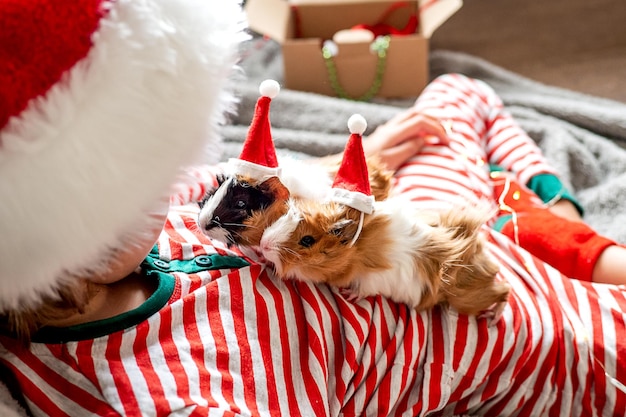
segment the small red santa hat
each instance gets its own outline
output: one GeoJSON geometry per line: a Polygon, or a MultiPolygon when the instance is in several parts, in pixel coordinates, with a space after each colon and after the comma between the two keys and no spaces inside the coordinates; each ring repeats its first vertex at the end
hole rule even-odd
{"type": "Polygon", "coordinates": [[[371,214],[374,209],[374,198],[371,193],[368,170],[362,144],[362,136],[366,129],[367,125],[365,118],[359,114],[353,114],[348,121],[348,126],[351,134],[345,148],[341,164],[334,181],[329,198],[329,200],[346,205],[367,214],[371,214]]]}
{"type": "Polygon", "coordinates": [[[259,87],[260,96],[256,104],[254,116],[241,152],[239,158],[231,158],[228,162],[231,174],[244,175],[262,181],[270,177],[279,176],[281,171],[279,167],[271,132],[270,116],[269,118],[271,100],[277,96],[280,91],[280,85],[274,80],[264,80],[259,87]]]}
{"type": "Polygon", "coordinates": [[[239,2],[215,0],[30,0],[26,1],[0,1],[0,220],[0,310],[37,304],[42,295],[54,294],[55,287],[70,276],[105,271],[110,253],[138,242],[159,222],[148,214],[168,196],[183,167],[200,161],[217,162],[221,156],[215,151],[220,142],[217,129],[224,121],[224,112],[234,108],[235,98],[229,80],[237,61],[239,44],[245,39],[245,18],[239,2]]]}

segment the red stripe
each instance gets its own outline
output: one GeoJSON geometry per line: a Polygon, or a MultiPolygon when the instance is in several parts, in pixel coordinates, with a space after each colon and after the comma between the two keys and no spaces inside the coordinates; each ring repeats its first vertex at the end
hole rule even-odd
{"type": "MultiPolygon", "coordinates": [[[[455,371],[460,367],[460,362],[467,346],[468,330],[468,325],[469,320],[467,316],[459,314],[456,324],[456,328],[455,339],[453,345],[453,359],[452,366],[455,371]]],[[[471,345],[470,348],[474,348],[471,345]]]]}
{"type": "Polygon", "coordinates": [[[386,361],[385,372],[377,390],[378,406],[379,413],[384,412],[384,415],[388,415],[394,407],[396,407],[408,382],[406,376],[407,375],[408,359],[404,357],[398,358],[400,349],[404,355],[404,343],[407,329],[404,325],[410,315],[410,308],[403,304],[397,304],[385,300],[384,302],[388,305],[388,309],[381,309],[382,313],[388,312],[391,316],[383,314],[383,323],[381,323],[381,327],[383,334],[382,342],[386,361]],[[401,386],[396,386],[398,370],[396,364],[400,359],[405,365],[402,369],[402,373],[405,377],[401,379],[401,386]],[[391,335],[387,334],[385,330],[391,327],[391,335]],[[392,385],[394,392],[392,395],[392,385]]]}
{"type": "Polygon", "coordinates": [[[204,306],[199,306],[197,297],[187,297],[186,301],[182,303],[183,313],[183,323],[182,323],[189,346],[190,355],[194,362],[198,370],[199,375],[198,386],[201,397],[207,401],[207,407],[217,407],[218,403],[213,397],[211,393],[211,380],[210,375],[204,363],[205,355],[205,347],[202,341],[202,337],[198,328],[198,324],[196,310],[200,316],[205,313],[204,306]]]}
{"type": "MultiPolygon", "coordinates": [[[[568,371],[564,353],[570,347],[565,345],[563,337],[563,325],[561,309],[559,305],[555,302],[557,300],[555,292],[546,291],[546,299],[551,315],[551,320],[548,320],[552,325],[555,340],[550,344],[541,364],[537,364],[539,369],[535,377],[537,381],[547,381],[550,377],[552,386],[562,387],[568,371]]],[[[549,284],[547,278],[547,271],[545,270],[544,263],[533,257],[532,261],[539,274],[533,276],[537,279],[544,279],[544,283],[549,284]]],[[[535,396],[536,400],[543,394],[538,386],[535,396]]],[[[563,399],[560,391],[557,395],[560,402],[563,399]]],[[[541,319],[548,319],[544,315],[541,319]]],[[[532,411],[529,406],[528,413],[532,411]]]]}
{"type": "MultiPolygon", "coordinates": [[[[566,354],[558,353],[553,380],[553,385],[562,387],[565,386],[566,380],[569,379],[574,393],[578,392],[581,388],[588,389],[581,386],[576,370],[578,369],[580,352],[575,342],[566,347],[563,337],[559,337],[557,349],[561,352],[569,350],[572,354],[572,364],[567,363],[566,354]]],[[[559,335],[565,334],[565,325],[567,324],[570,329],[573,328],[571,322],[564,323],[561,303],[564,307],[567,301],[560,298],[552,282],[548,277],[548,272],[543,262],[537,261],[535,265],[542,277],[546,277],[545,282],[548,288],[549,300],[555,300],[560,299],[559,303],[549,303],[550,307],[553,312],[555,332],[559,335]]],[[[586,391],[582,397],[584,402],[578,406],[583,415],[591,414],[590,404],[586,401],[592,396],[586,391]]],[[[562,276],[562,280],[560,281],[565,288],[571,287],[570,279],[562,276]]],[[[559,402],[561,405],[564,399],[559,391],[559,402]]],[[[570,332],[575,333],[574,327],[570,332]]]]}
{"type": "MultiPolygon", "coordinates": [[[[365,399],[364,406],[366,410],[373,399],[373,395],[381,377],[377,366],[378,362],[384,358],[384,355],[378,356],[379,354],[377,347],[379,343],[383,346],[383,338],[387,330],[381,305],[383,301],[383,296],[376,296],[373,300],[373,309],[374,317],[379,316],[375,322],[373,319],[370,325],[366,344],[366,348],[369,354],[370,359],[368,364],[362,363],[363,377],[365,384],[365,391],[359,394],[365,399]],[[381,333],[379,337],[377,330],[381,333]]],[[[372,407],[377,410],[376,404],[372,407]]]]}
{"type": "Polygon", "coordinates": [[[233,381],[229,371],[229,366],[230,354],[223,325],[223,321],[221,315],[221,309],[216,307],[221,305],[220,294],[218,283],[216,282],[207,287],[207,292],[206,307],[209,324],[216,348],[214,361],[216,369],[220,370],[221,382],[220,391],[226,402],[230,405],[233,412],[238,413],[241,411],[234,401],[233,392],[233,381]]]}
{"type": "MultiPolygon", "coordinates": [[[[626,312],[626,300],[623,293],[612,287],[610,291],[620,308],[611,310],[614,326],[616,344],[615,348],[616,352],[615,356],[616,360],[615,362],[616,369],[613,377],[626,386],[626,364],[624,360],[620,360],[620,358],[626,358],[626,346],[623,342],[626,338],[626,324],[624,316],[624,312],[626,312]]],[[[616,400],[614,409],[614,413],[626,415],[626,393],[616,388],[616,400]]]]}
{"type": "MultiPolygon", "coordinates": [[[[605,343],[603,325],[601,313],[602,308],[598,304],[598,295],[593,286],[589,286],[587,292],[591,317],[591,323],[593,330],[590,336],[593,343],[592,350],[594,357],[602,363],[604,362],[605,354],[602,344],[605,343]]],[[[596,393],[602,393],[606,392],[606,377],[602,368],[596,363],[594,363],[591,369],[595,377],[594,381],[596,393]]],[[[596,395],[594,405],[597,411],[604,408],[606,398],[605,395],[596,395]]]]}
{"type": "MultiPolygon", "coordinates": [[[[521,386],[527,380],[531,380],[541,382],[546,381],[549,375],[554,369],[557,354],[559,350],[558,343],[558,338],[561,337],[557,329],[556,339],[556,344],[551,341],[551,345],[546,350],[544,347],[546,343],[542,338],[538,341],[538,345],[534,347],[529,345],[525,346],[524,351],[519,357],[525,359],[515,364],[513,373],[515,380],[515,386],[521,386]],[[544,359],[540,361],[541,355],[545,355],[544,359]]],[[[533,409],[537,401],[542,395],[542,387],[537,385],[537,391],[529,397],[525,398],[522,404],[519,404],[518,412],[520,416],[530,416],[533,409]]],[[[528,318],[525,321],[525,325],[528,335],[525,339],[532,340],[534,336],[531,326],[532,321],[535,316],[520,299],[519,307],[518,311],[528,318]]],[[[490,413],[501,414],[509,405],[506,401],[502,401],[490,409],[490,413]]],[[[520,265],[524,265],[524,259],[512,245],[509,249],[513,257],[517,259],[520,265]]],[[[540,312],[536,297],[530,296],[532,311],[540,312]]],[[[550,317],[543,316],[542,320],[549,321],[550,317]]]]}
{"type": "Polygon", "coordinates": [[[399,395],[397,403],[395,407],[398,413],[409,409],[409,400],[415,389],[415,364],[420,355],[423,351],[423,346],[418,335],[423,333],[415,332],[416,325],[423,325],[422,321],[415,318],[411,310],[407,308],[399,318],[397,325],[405,330],[401,336],[400,345],[404,358],[404,365],[401,369],[401,373],[400,380],[403,386],[399,387],[399,395]]]}
{"type": "MultiPolygon", "coordinates": [[[[299,357],[301,377],[312,409],[310,415],[322,415],[326,412],[322,395],[318,386],[318,384],[322,385],[319,380],[316,380],[310,370],[309,359],[309,350],[313,350],[315,346],[310,346],[315,339],[319,342],[319,337],[310,326],[307,319],[299,293],[299,287],[308,285],[300,282],[290,282],[288,287],[291,305],[294,311],[294,318],[297,323],[306,324],[297,326],[298,333],[297,335],[300,347],[299,352],[299,357]],[[308,349],[303,348],[304,345],[308,346],[308,349]]],[[[318,343],[316,346],[319,350],[320,344],[318,343]]],[[[298,355],[298,352],[293,353],[298,355]]],[[[315,352],[313,354],[317,356],[315,352]]],[[[326,383],[326,381],[321,382],[326,383]]]]}
{"type": "MultiPolygon", "coordinates": [[[[498,392],[501,374],[507,369],[501,365],[508,364],[513,356],[514,350],[513,348],[509,348],[505,355],[504,348],[504,338],[506,334],[506,325],[502,319],[496,324],[498,337],[490,354],[488,365],[488,370],[486,373],[486,383],[481,396],[481,399],[486,400],[490,399],[498,392]]],[[[512,305],[510,309],[514,309],[512,305]]]]}
{"type": "Polygon", "coordinates": [[[476,120],[481,120],[486,127],[487,132],[476,132],[477,124],[472,125],[472,130],[462,134],[467,138],[473,138],[474,143],[481,144],[478,136],[486,134],[488,154],[488,160],[493,163],[502,164],[505,159],[517,156],[510,164],[506,164],[509,169],[518,162],[520,157],[532,154],[537,155],[537,161],[541,166],[540,171],[553,172],[545,161],[538,148],[509,114],[505,112],[501,101],[493,91],[480,85],[473,79],[455,74],[449,74],[440,77],[428,87],[416,105],[424,107],[422,100],[427,104],[430,99],[441,107],[450,106],[458,110],[467,121],[471,120],[470,112],[475,112],[476,120]],[[511,143],[512,140],[519,143],[516,149],[511,150],[497,160],[493,160],[494,155],[502,145],[511,143]],[[497,125],[499,130],[492,132],[488,131],[497,125]],[[520,152],[524,148],[528,149],[516,155],[514,152],[520,152]],[[458,93],[463,94],[462,96],[454,95],[458,93]],[[506,131],[507,136],[503,137],[506,131]],[[449,103],[450,98],[453,102],[449,103]]]}
{"type": "MultiPolygon", "coordinates": [[[[475,179],[471,179],[468,171],[461,168],[459,161],[449,157],[432,154],[424,153],[419,155],[416,159],[411,160],[401,167],[401,170],[397,173],[396,193],[400,194],[412,189],[436,190],[445,193],[453,195],[465,192],[469,194],[476,191],[470,184],[475,179]],[[442,159],[439,164],[424,161],[419,158],[421,156],[429,156],[431,155],[442,159]],[[436,187],[428,184],[428,179],[437,180],[438,182],[450,184],[449,188],[436,187]],[[429,167],[443,170],[456,174],[445,176],[445,172],[440,174],[427,171],[429,167]],[[419,171],[410,172],[408,168],[412,166],[418,167],[419,171]],[[463,183],[454,178],[458,176],[468,181],[463,183]]],[[[480,179],[481,184],[486,184],[487,178],[486,172],[485,177],[480,179]]]]}
{"type": "MultiPolygon", "coordinates": [[[[274,372],[274,359],[272,343],[274,339],[274,335],[272,335],[270,327],[270,313],[266,302],[263,296],[262,297],[258,291],[254,291],[257,316],[257,321],[256,323],[258,335],[264,335],[264,338],[259,338],[259,342],[265,371],[265,379],[267,399],[268,410],[271,416],[280,416],[280,411],[279,400],[276,388],[278,382],[274,372]]],[[[273,284],[264,271],[258,278],[266,288],[271,288],[273,284]]],[[[253,265],[250,269],[252,277],[256,275],[257,266],[253,265]]]]}
{"type": "Polygon", "coordinates": [[[11,362],[5,362],[6,366],[16,378],[20,386],[22,393],[24,393],[28,401],[35,405],[47,415],[61,417],[70,415],[64,412],[50,399],[48,395],[41,390],[35,383],[31,381],[30,377],[21,373],[11,362]]]}
{"type": "MultiPolygon", "coordinates": [[[[418,329],[417,330],[416,340],[420,341],[419,349],[416,360],[416,364],[419,363],[419,358],[427,349],[428,338],[427,336],[429,333],[426,328],[427,319],[423,320],[421,318],[426,316],[427,318],[431,313],[418,315],[418,319],[415,321],[418,329]]],[[[416,416],[421,415],[424,410],[423,396],[419,395],[413,406],[411,415],[416,416]]],[[[423,384],[427,380],[422,375],[422,379],[418,381],[416,376],[414,376],[414,380],[423,384]]],[[[421,395],[424,389],[424,385],[413,389],[419,389],[421,395]]],[[[406,348],[413,353],[412,346],[406,348]]],[[[415,370],[416,374],[420,374],[420,370],[415,370]]]]}
{"type": "MultiPolygon", "coordinates": [[[[284,388],[287,401],[289,416],[301,416],[297,401],[297,397],[294,388],[295,385],[293,379],[294,373],[291,364],[291,358],[292,354],[291,349],[290,336],[286,324],[289,319],[284,314],[286,308],[281,291],[269,281],[267,287],[273,299],[275,307],[274,313],[278,315],[277,320],[279,328],[279,335],[272,335],[272,341],[280,340],[280,355],[272,354],[273,357],[279,359],[283,368],[282,381],[279,380],[279,387],[284,388]]],[[[298,341],[296,341],[294,346],[298,346],[298,341]]],[[[275,352],[276,346],[271,350],[275,352]]]]}
{"type": "Polygon", "coordinates": [[[151,397],[153,399],[156,412],[159,415],[169,414],[171,410],[169,403],[165,398],[165,394],[158,375],[155,370],[147,348],[147,339],[150,329],[146,321],[136,327],[136,336],[133,345],[133,351],[139,368],[146,382],[147,387],[151,397]]]}
{"type": "MultiPolygon", "coordinates": [[[[40,358],[34,355],[31,351],[21,350],[18,356],[27,366],[55,390],[61,394],[85,409],[91,412],[96,412],[99,402],[101,405],[101,400],[64,377],[63,373],[63,369],[52,369],[45,364],[40,358]]],[[[69,356],[66,346],[62,344],[44,345],[49,351],[51,356],[68,367],[73,368],[74,359],[69,356]]]]}
{"type": "Polygon", "coordinates": [[[106,347],[105,356],[110,372],[120,400],[120,405],[123,407],[125,414],[134,415],[140,408],[133,390],[133,384],[126,372],[123,365],[122,359],[120,355],[120,349],[122,342],[123,332],[118,332],[111,334],[108,338],[108,342],[106,347]]]}
{"type": "Polygon", "coordinates": [[[159,329],[159,340],[168,368],[171,373],[173,378],[176,382],[176,391],[179,398],[186,403],[193,403],[190,396],[189,377],[183,367],[176,342],[173,338],[174,334],[178,329],[174,330],[176,327],[181,325],[181,323],[173,323],[172,308],[169,305],[160,310],[160,315],[161,321],[159,329]]]}
{"type": "Polygon", "coordinates": [[[183,259],[183,253],[182,246],[181,242],[185,242],[181,235],[177,232],[168,215],[168,217],[164,226],[164,230],[167,234],[169,238],[169,247],[171,254],[171,259],[183,259]]]}
{"type": "MultiPolygon", "coordinates": [[[[369,309],[365,308],[359,303],[351,303],[343,299],[337,298],[337,305],[341,320],[340,325],[352,331],[345,330],[343,333],[346,335],[345,340],[341,342],[345,346],[344,361],[344,365],[338,362],[336,366],[341,372],[345,366],[350,367],[349,381],[342,381],[345,385],[342,397],[338,398],[343,405],[342,412],[345,416],[357,415],[356,405],[353,391],[351,398],[346,398],[347,391],[351,387],[355,392],[359,382],[355,380],[355,374],[361,366],[359,360],[361,353],[361,348],[364,341],[365,337],[361,322],[358,317],[360,317],[367,322],[371,322],[371,316],[369,309]],[[350,335],[354,332],[354,336],[350,335]]],[[[344,377],[339,372],[338,377],[344,377]]]]}
{"type": "MultiPolygon", "coordinates": [[[[230,311],[233,316],[235,337],[237,341],[239,352],[239,363],[241,375],[243,382],[243,393],[245,402],[252,415],[259,415],[257,404],[254,368],[254,364],[250,347],[248,332],[246,327],[248,323],[246,319],[250,314],[254,315],[253,305],[249,305],[244,302],[244,298],[239,271],[236,271],[228,276],[230,303],[230,311]]],[[[260,272],[257,268],[255,276],[260,272]]]]}
{"type": "MultiPolygon", "coordinates": [[[[488,111],[493,107],[486,95],[486,91],[476,83],[473,79],[457,74],[450,74],[450,77],[442,77],[442,84],[447,85],[450,91],[460,91],[463,95],[457,103],[461,102],[467,105],[466,112],[470,118],[468,111],[467,110],[471,110],[476,120],[486,121],[488,115],[488,111]],[[484,111],[481,114],[480,110],[484,111]]],[[[485,132],[476,132],[480,135],[485,132]]],[[[459,108],[458,103],[456,108],[459,108]]],[[[454,105],[456,103],[450,103],[454,105]]]]}
{"type": "MultiPolygon", "coordinates": [[[[321,295],[320,299],[323,305],[324,310],[328,312],[326,321],[330,321],[330,326],[327,330],[325,325],[322,328],[324,332],[324,340],[328,340],[328,334],[332,338],[333,350],[334,356],[326,359],[334,362],[334,374],[332,377],[335,383],[335,392],[330,394],[335,396],[339,403],[342,404],[348,387],[343,379],[342,371],[346,361],[345,354],[343,347],[345,334],[342,328],[341,318],[335,309],[340,307],[331,305],[331,300],[338,304],[346,304],[345,299],[339,295],[332,294],[335,296],[331,299],[321,295]]],[[[318,321],[323,324],[325,322],[322,316],[318,312],[318,321]]]]}
{"type": "MultiPolygon", "coordinates": [[[[338,329],[336,325],[337,321],[335,312],[325,296],[323,292],[319,291],[316,296],[310,286],[306,285],[301,285],[299,289],[300,295],[303,301],[307,303],[315,315],[315,322],[319,328],[320,335],[316,334],[317,330],[311,324],[314,318],[310,317],[307,321],[307,325],[309,332],[314,336],[311,342],[311,348],[320,366],[324,371],[324,376],[327,381],[330,378],[328,365],[329,355],[334,354],[342,356],[341,347],[341,339],[339,334],[331,332],[338,329]],[[327,335],[334,336],[333,340],[335,343],[332,348],[336,351],[330,352],[327,343],[327,335]],[[331,324],[330,333],[326,330],[326,320],[330,320],[331,324]],[[338,346],[335,342],[339,342],[338,346]]],[[[337,357],[333,357],[336,366],[341,364],[337,361],[337,357]]],[[[335,369],[335,372],[341,372],[341,367],[335,369]]]]}
{"type": "MultiPolygon", "coordinates": [[[[438,406],[442,396],[442,382],[447,385],[447,378],[444,383],[444,361],[440,360],[429,365],[429,368],[424,370],[425,374],[430,376],[424,379],[428,384],[428,403],[425,405],[426,409],[433,409],[438,406]]],[[[441,315],[444,314],[439,307],[435,307],[431,314],[430,338],[432,343],[432,348],[435,358],[444,359],[446,355],[445,335],[443,333],[443,324],[441,320],[441,315]]]]}
{"type": "MultiPolygon", "coordinates": [[[[382,323],[383,315],[380,311],[383,298],[382,296],[377,296],[372,298],[372,319],[368,322],[367,335],[363,357],[365,357],[365,351],[369,357],[368,363],[361,361],[361,367],[358,371],[362,370],[361,377],[365,385],[365,390],[361,389],[358,396],[364,399],[363,404],[364,410],[368,410],[370,402],[373,400],[373,395],[381,378],[377,367],[378,361],[382,360],[378,355],[378,344],[382,345],[382,338],[387,329],[382,323]],[[377,328],[381,333],[380,337],[377,333],[377,328]]],[[[377,404],[373,404],[372,408],[377,410],[377,404]]]]}
{"type": "Polygon", "coordinates": [[[94,360],[94,356],[92,350],[94,343],[93,339],[89,339],[87,340],[81,341],[76,344],[76,353],[77,361],[76,366],[85,377],[93,384],[95,388],[101,391],[100,382],[96,373],[94,360]]]}
{"type": "MultiPolygon", "coordinates": [[[[514,146],[510,147],[506,152],[493,162],[498,165],[500,165],[507,169],[511,168],[519,158],[513,158],[513,162],[507,163],[503,162],[515,156],[527,156],[529,152],[525,143],[516,143],[514,146]]],[[[509,143],[515,139],[515,136],[509,136],[502,142],[509,142],[509,143]]],[[[490,162],[493,158],[493,156],[496,152],[496,149],[492,149],[489,155],[490,162]]],[[[497,151],[500,151],[500,146],[497,151]]]]}

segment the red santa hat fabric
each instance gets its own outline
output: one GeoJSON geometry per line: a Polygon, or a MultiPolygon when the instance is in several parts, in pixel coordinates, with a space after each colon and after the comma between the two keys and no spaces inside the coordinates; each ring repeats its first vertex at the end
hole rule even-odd
{"type": "Polygon", "coordinates": [[[374,207],[374,198],[371,193],[368,170],[362,144],[362,136],[367,126],[366,120],[360,114],[354,114],[348,121],[348,126],[351,134],[345,148],[344,153],[340,167],[334,181],[331,192],[330,200],[349,206],[367,214],[372,214],[374,207]]]}
{"type": "Polygon", "coordinates": [[[280,91],[280,85],[274,80],[264,80],[259,87],[260,96],[256,104],[255,111],[248,133],[241,152],[239,158],[230,158],[229,163],[231,173],[250,177],[261,181],[272,176],[279,176],[281,171],[279,167],[271,132],[270,113],[270,106],[272,99],[276,97],[280,91]]]}
{"type": "Polygon", "coordinates": [[[217,130],[227,110],[234,108],[235,100],[229,81],[237,60],[238,45],[246,36],[241,4],[216,0],[28,0],[0,0],[0,189],[0,310],[34,304],[69,275],[95,272],[108,266],[106,260],[110,252],[138,241],[146,230],[158,226],[149,214],[160,202],[166,201],[171,187],[187,164],[219,161],[217,130]]]}

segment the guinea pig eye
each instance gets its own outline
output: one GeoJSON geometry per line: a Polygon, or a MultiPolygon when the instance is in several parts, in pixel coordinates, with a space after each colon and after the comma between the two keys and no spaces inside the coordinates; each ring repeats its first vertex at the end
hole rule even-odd
{"type": "Polygon", "coordinates": [[[236,207],[239,209],[245,209],[247,205],[245,201],[241,200],[238,200],[236,203],[236,207]]]}
{"type": "Polygon", "coordinates": [[[307,248],[311,247],[315,242],[315,238],[309,235],[305,235],[307,236],[302,237],[299,242],[300,245],[307,248]]]}

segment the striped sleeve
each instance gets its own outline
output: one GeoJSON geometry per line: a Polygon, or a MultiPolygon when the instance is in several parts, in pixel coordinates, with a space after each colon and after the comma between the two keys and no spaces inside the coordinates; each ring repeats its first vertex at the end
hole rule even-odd
{"type": "Polygon", "coordinates": [[[200,165],[187,168],[182,174],[177,182],[173,186],[170,198],[170,204],[177,206],[200,201],[209,189],[217,186],[216,176],[223,172],[221,165],[212,166],[206,165],[200,165]]]}

